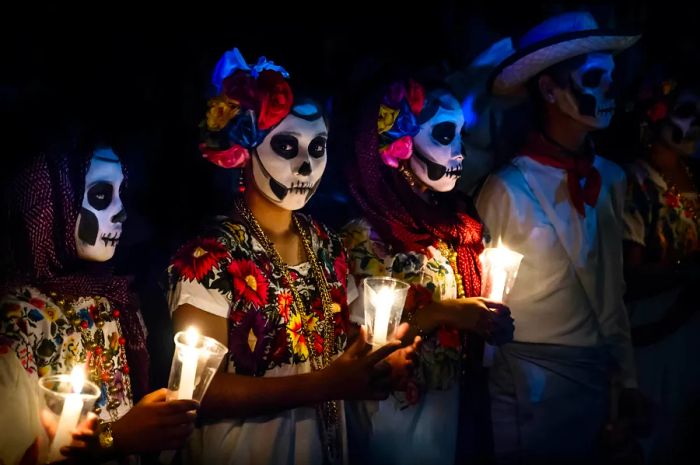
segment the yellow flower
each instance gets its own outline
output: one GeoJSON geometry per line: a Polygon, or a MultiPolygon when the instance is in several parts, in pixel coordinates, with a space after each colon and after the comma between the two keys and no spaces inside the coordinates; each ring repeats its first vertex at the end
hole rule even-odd
{"type": "Polygon", "coordinates": [[[237,101],[222,95],[214,98],[210,99],[208,103],[209,107],[206,117],[207,121],[207,128],[212,131],[218,131],[224,128],[232,118],[236,116],[240,110],[240,107],[237,101]]]}
{"type": "Polygon", "coordinates": [[[43,314],[47,320],[52,322],[56,321],[58,317],[60,314],[60,310],[56,307],[50,306],[46,306],[42,311],[43,314]]]}
{"type": "Polygon", "coordinates": [[[287,326],[287,330],[292,342],[293,353],[298,357],[300,361],[304,361],[308,359],[309,353],[306,339],[303,330],[301,317],[298,313],[290,314],[290,318],[287,326]]]}
{"type": "Polygon", "coordinates": [[[378,130],[379,134],[383,133],[387,131],[393,126],[399,112],[398,110],[388,107],[384,105],[380,105],[379,115],[378,122],[378,130]]]}
{"type": "Polygon", "coordinates": [[[244,228],[240,224],[229,222],[225,222],[224,225],[231,233],[235,237],[239,243],[246,243],[246,233],[244,228]]]}
{"type": "Polygon", "coordinates": [[[44,365],[46,366],[39,366],[37,371],[40,378],[41,377],[48,375],[50,373],[51,369],[50,365],[44,365]]]}

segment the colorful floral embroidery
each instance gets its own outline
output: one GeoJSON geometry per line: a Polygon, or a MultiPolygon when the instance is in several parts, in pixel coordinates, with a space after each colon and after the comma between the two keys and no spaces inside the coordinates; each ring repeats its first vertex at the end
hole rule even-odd
{"type": "MultiPolygon", "coordinates": [[[[199,273],[200,279],[190,280],[192,267],[183,266],[179,253],[173,260],[169,270],[171,288],[181,281],[201,286],[207,292],[223,295],[229,303],[229,355],[238,374],[263,376],[267,370],[286,364],[307,363],[309,358],[309,343],[321,353],[325,342],[321,331],[324,314],[309,265],[295,266],[290,271],[290,276],[304,303],[303,315],[296,308],[293,295],[280,271],[275,269],[257,241],[252,237],[241,223],[229,218],[215,225],[204,235],[185,246],[180,250],[195,250],[196,244],[215,243],[223,247],[216,262],[205,272],[199,273]],[[302,323],[306,326],[312,337],[307,338],[302,323]]],[[[341,240],[320,223],[311,222],[312,241],[328,283],[334,305],[335,353],[342,351],[346,343],[347,323],[349,318],[346,294],[348,264],[341,240]]]]}
{"type": "Polygon", "coordinates": [[[228,257],[228,253],[225,247],[220,242],[215,239],[209,238],[202,238],[202,239],[188,243],[177,252],[173,261],[173,265],[177,270],[181,276],[190,281],[199,281],[212,271],[213,267],[222,259],[228,257]]]}

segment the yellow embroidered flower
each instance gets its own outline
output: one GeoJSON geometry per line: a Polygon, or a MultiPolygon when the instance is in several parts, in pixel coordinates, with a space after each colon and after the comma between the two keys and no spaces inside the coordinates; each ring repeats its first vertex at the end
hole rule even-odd
{"type": "Polygon", "coordinates": [[[305,338],[300,315],[296,313],[290,313],[290,318],[287,326],[287,330],[292,342],[292,351],[300,361],[304,361],[308,359],[309,353],[306,338],[305,338]]]}
{"type": "Polygon", "coordinates": [[[237,101],[229,98],[223,95],[213,98],[208,101],[209,108],[206,116],[207,124],[207,128],[212,131],[218,131],[224,128],[232,118],[236,116],[240,110],[240,107],[237,101]]]}
{"type": "Polygon", "coordinates": [[[246,233],[244,228],[240,224],[229,222],[225,222],[224,225],[230,232],[238,241],[240,243],[246,243],[246,233]]]}
{"type": "Polygon", "coordinates": [[[49,374],[51,369],[50,365],[44,365],[46,366],[39,366],[37,371],[40,378],[49,374]]]}
{"type": "Polygon", "coordinates": [[[46,306],[42,311],[43,314],[48,321],[52,322],[56,321],[60,313],[60,311],[57,307],[51,306],[46,306]]]}
{"type": "Polygon", "coordinates": [[[394,124],[399,112],[398,110],[388,107],[384,105],[380,105],[378,123],[378,133],[380,134],[385,132],[389,130],[394,124]]]}

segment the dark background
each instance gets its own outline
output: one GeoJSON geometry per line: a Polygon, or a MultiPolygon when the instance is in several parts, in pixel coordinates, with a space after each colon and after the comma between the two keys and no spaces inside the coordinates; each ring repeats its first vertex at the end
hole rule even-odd
{"type": "MultiPolygon", "coordinates": [[[[125,198],[129,219],[115,261],[118,272],[136,275],[136,285],[142,295],[144,312],[151,328],[168,324],[167,312],[156,285],[174,248],[193,233],[204,217],[226,210],[237,182],[237,173],[219,169],[201,159],[197,151],[197,125],[204,114],[210,73],[221,54],[237,45],[250,63],[263,54],[291,73],[293,88],[311,90],[333,108],[328,170],[321,188],[309,207],[318,218],[338,227],[353,214],[343,187],[342,160],[351,154],[347,123],[362,92],[398,70],[434,69],[441,72],[466,66],[475,55],[499,37],[509,35],[515,37],[549,15],[566,10],[586,8],[594,14],[601,25],[642,32],[642,42],[621,56],[617,66],[624,71],[624,82],[632,86],[652,64],[660,63],[697,83],[700,60],[700,10],[696,2],[684,6],[679,2],[528,2],[415,0],[399,2],[333,2],[323,3],[240,1],[219,4],[187,2],[158,7],[128,6],[115,2],[79,6],[26,4],[2,15],[2,73],[0,91],[5,131],[3,180],[11,174],[19,161],[54,144],[79,135],[84,128],[108,128],[124,145],[123,155],[129,171],[129,186],[125,198]]],[[[606,146],[612,159],[624,158],[627,138],[617,135],[606,146]]],[[[166,369],[172,351],[163,350],[166,369]]]]}

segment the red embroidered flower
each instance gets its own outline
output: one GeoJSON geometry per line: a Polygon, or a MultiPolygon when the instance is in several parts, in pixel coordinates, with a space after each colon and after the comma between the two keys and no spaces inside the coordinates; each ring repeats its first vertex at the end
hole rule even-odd
{"type": "Polygon", "coordinates": [[[417,404],[420,398],[420,391],[415,381],[413,380],[409,380],[406,385],[405,397],[406,401],[409,405],[413,405],[417,404]]]}
{"type": "Polygon", "coordinates": [[[234,260],[229,265],[227,269],[232,276],[234,288],[237,295],[250,302],[258,306],[265,306],[268,302],[268,298],[267,293],[269,285],[265,278],[252,260],[234,260]]]}
{"type": "Polygon", "coordinates": [[[200,238],[186,244],[179,249],[173,260],[173,265],[180,275],[189,281],[200,281],[223,259],[229,257],[229,253],[226,249],[224,245],[214,238],[200,238]]]}
{"type": "Polygon", "coordinates": [[[424,306],[432,302],[432,298],[433,296],[431,291],[425,287],[417,284],[412,284],[408,291],[406,300],[404,305],[404,309],[409,312],[415,312],[419,307],[424,306]]]}
{"type": "Polygon", "coordinates": [[[316,234],[321,240],[327,241],[329,240],[329,236],[325,230],[320,224],[316,222],[312,222],[313,227],[316,234]]]}
{"type": "Polygon", "coordinates": [[[275,364],[280,365],[288,362],[290,357],[289,350],[289,345],[288,341],[287,332],[284,328],[280,328],[275,335],[271,345],[271,359],[275,364]]]}
{"type": "Polygon", "coordinates": [[[678,196],[674,195],[670,192],[666,192],[664,195],[664,200],[667,206],[669,206],[675,209],[680,207],[680,201],[678,198],[678,196]]]}
{"type": "Polygon", "coordinates": [[[665,118],[668,114],[669,109],[667,102],[663,101],[659,101],[648,109],[646,113],[649,119],[653,124],[665,118]]]}
{"type": "Polygon", "coordinates": [[[343,288],[347,288],[347,279],[353,279],[352,276],[348,276],[348,266],[345,254],[342,254],[335,258],[333,266],[336,276],[338,280],[342,284],[343,288]]]}
{"type": "Polygon", "coordinates": [[[259,74],[257,81],[258,93],[258,97],[260,104],[258,119],[258,129],[265,130],[271,128],[277,124],[288,115],[292,107],[293,97],[291,89],[288,83],[280,73],[270,70],[266,70],[259,74]]]}
{"type": "Polygon", "coordinates": [[[438,341],[441,346],[447,348],[458,348],[460,345],[460,338],[458,330],[443,328],[438,329],[438,341]]]}
{"type": "Polygon", "coordinates": [[[277,295],[278,309],[280,315],[282,320],[285,324],[289,319],[289,311],[292,304],[293,299],[292,295],[288,292],[284,291],[277,295]]]}
{"type": "Polygon", "coordinates": [[[39,309],[43,309],[44,308],[46,303],[44,300],[37,298],[31,298],[29,301],[30,304],[35,307],[39,309]]]}

